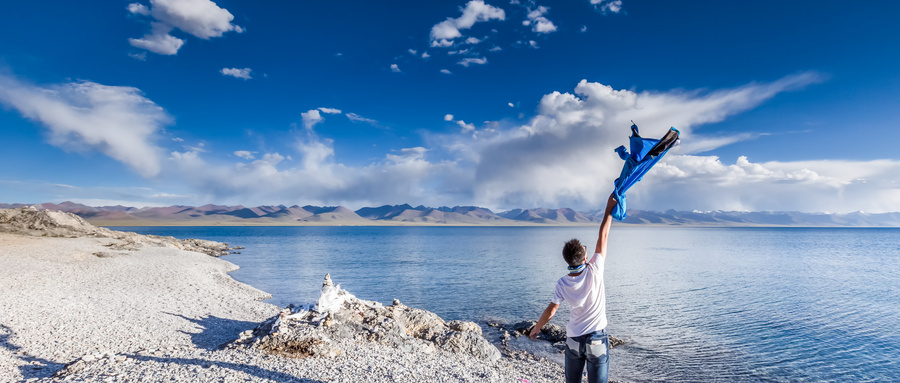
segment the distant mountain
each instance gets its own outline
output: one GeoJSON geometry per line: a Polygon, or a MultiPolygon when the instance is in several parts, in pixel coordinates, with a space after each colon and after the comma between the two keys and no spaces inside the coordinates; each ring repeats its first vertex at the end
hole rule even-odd
{"type": "MultiPolygon", "coordinates": [[[[361,208],[355,212],[343,206],[330,207],[269,205],[255,207],[215,205],[210,204],[197,207],[180,205],[164,207],[139,208],[122,206],[109,206],[93,207],[66,201],[59,204],[49,203],[35,204],[0,204],[0,208],[31,206],[41,209],[71,212],[95,224],[110,226],[118,225],[278,225],[481,225],[594,225],[601,222],[603,210],[580,212],[568,208],[552,209],[541,208],[527,209],[514,209],[496,214],[488,209],[474,206],[438,207],[412,206],[408,204],[361,208]]],[[[690,212],[670,210],[663,212],[630,209],[622,223],[638,225],[694,226],[787,226],[810,227],[900,227],[900,212],[875,214],[859,212],[843,214],[780,212],[694,211],[690,212]]]]}
{"type": "MultiPolygon", "coordinates": [[[[466,206],[431,208],[422,206],[414,207],[408,204],[401,205],[386,205],[375,208],[363,208],[356,211],[359,216],[372,220],[418,223],[453,224],[459,225],[468,224],[501,224],[507,220],[493,213],[489,209],[471,206],[466,206]]],[[[516,222],[507,222],[512,225],[516,222]]]]}
{"type": "Polygon", "coordinates": [[[315,213],[314,215],[297,220],[303,222],[327,223],[338,224],[355,224],[359,225],[370,221],[360,216],[353,211],[343,206],[317,208],[309,206],[306,206],[302,209],[315,213]]]}
{"type": "MultiPolygon", "coordinates": [[[[516,209],[501,213],[500,216],[515,221],[525,221],[542,224],[583,224],[596,222],[583,214],[567,208],[557,209],[552,209],[538,208],[536,209],[516,209]]],[[[602,220],[602,216],[599,218],[602,220]]]]}

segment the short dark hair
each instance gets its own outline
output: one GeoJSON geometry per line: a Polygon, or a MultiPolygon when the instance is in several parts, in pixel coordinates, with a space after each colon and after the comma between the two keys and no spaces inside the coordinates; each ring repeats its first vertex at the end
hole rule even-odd
{"type": "Polygon", "coordinates": [[[571,266],[580,266],[582,263],[586,255],[585,249],[581,243],[578,239],[570,239],[564,246],[562,252],[563,257],[567,263],[571,266]]]}

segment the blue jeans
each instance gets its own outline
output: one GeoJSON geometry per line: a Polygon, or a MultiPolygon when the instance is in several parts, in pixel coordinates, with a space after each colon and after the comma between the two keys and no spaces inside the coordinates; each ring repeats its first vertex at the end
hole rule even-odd
{"type": "Polygon", "coordinates": [[[582,382],[582,376],[586,363],[588,383],[608,382],[609,350],[608,334],[605,329],[576,337],[566,338],[565,363],[565,374],[567,383],[578,383],[582,382]]]}

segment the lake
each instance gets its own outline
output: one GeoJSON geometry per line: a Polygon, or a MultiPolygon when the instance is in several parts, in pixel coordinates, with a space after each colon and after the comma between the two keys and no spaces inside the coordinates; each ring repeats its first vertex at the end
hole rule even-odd
{"type": "MultiPolygon", "coordinates": [[[[614,226],[611,231],[606,273],[609,333],[628,342],[611,351],[610,378],[643,381],[900,381],[900,234],[900,229],[838,228],[706,228],[614,226]]],[[[245,247],[242,253],[222,257],[242,267],[231,276],[274,295],[270,302],[282,306],[315,301],[325,273],[357,297],[389,304],[395,297],[406,305],[430,310],[447,319],[520,321],[537,319],[550,300],[557,279],[567,272],[560,253],[563,242],[578,237],[592,249],[598,227],[378,227],[117,227],[112,229],[221,241],[245,247]]],[[[565,303],[552,322],[563,325],[569,316],[565,303]]]]}

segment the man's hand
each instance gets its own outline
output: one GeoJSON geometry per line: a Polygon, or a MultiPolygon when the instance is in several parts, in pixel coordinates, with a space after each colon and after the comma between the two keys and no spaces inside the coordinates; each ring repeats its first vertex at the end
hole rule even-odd
{"type": "Polygon", "coordinates": [[[554,316],[560,304],[553,303],[551,302],[544,311],[542,315],[529,334],[529,338],[535,341],[537,336],[540,332],[540,329],[546,324],[548,323],[550,319],[554,316]]]}

